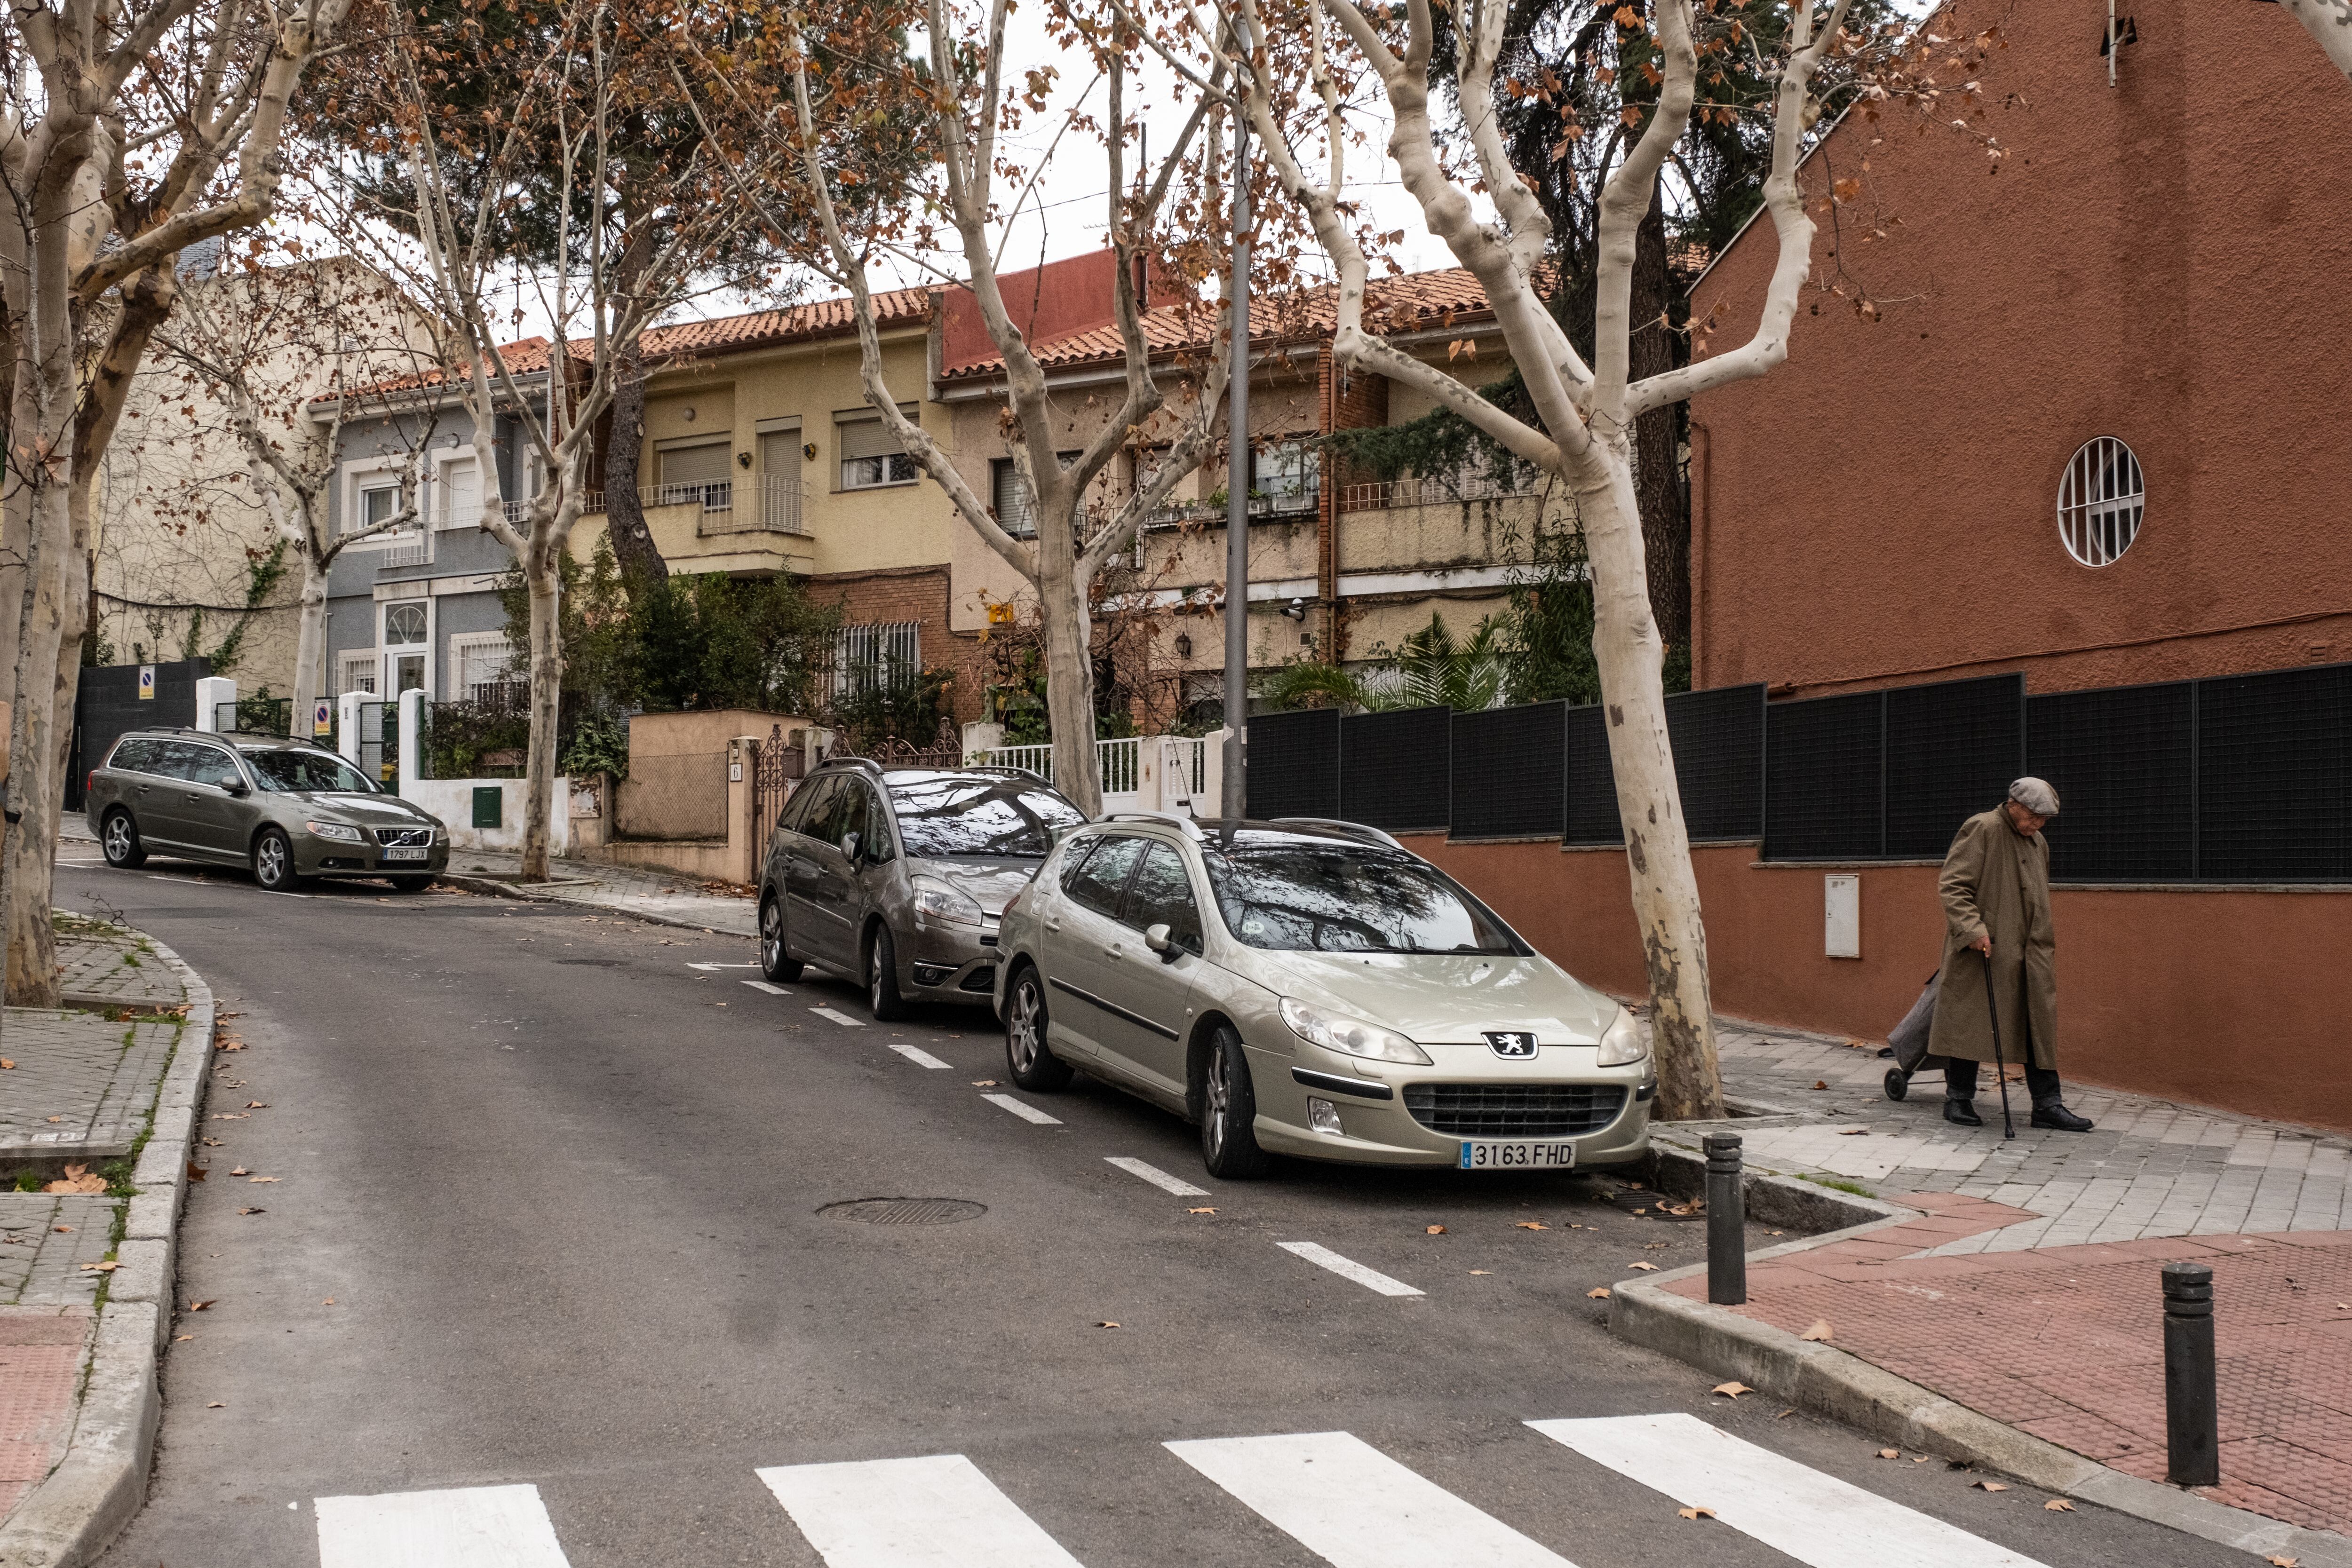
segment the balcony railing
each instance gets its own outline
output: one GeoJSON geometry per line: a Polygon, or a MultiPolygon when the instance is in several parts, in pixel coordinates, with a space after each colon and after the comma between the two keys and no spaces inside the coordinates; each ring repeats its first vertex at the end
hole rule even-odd
{"type": "MultiPolygon", "coordinates": [[[[1312,486],[1278,494],[1252,496],[1247,506],[1251,517],[1285,517],[1316,512],[1319,503],[1319,487],[1312,486]]],[[[1170,504],[1146,515],[1144,527],[1158,527],[1187,522],[1216,523],[1224,520],[1229,513],[1225,501],[1192,500],[1170,504]]]]}
{"type": "Polygon", "coordinates": [[[1347,485],[1342,487],[1339,504],[1340,512],[1430,506],[1447,506],[1473,500],[1524,497],[1535,494],[1539,487],[1539,477],[1532,474],[1523,478],[1469,474],[1458,476],[1414,478],[1347,485]]]}
{"type": "MultiPolygon", "coordinates": [[[[707,537],[757,532],[808,537],[812,533],[805,521],[806,486],[799,481],[767,476],[754,476],[740,479],[675,483],[639,488],[640,505],[647,508],[678,506],[698,506],[698,535],[707,537]]],[[[589,493],[583,499],[583,514],[604,513],[608,506],[602,491],[589,493]]]]}

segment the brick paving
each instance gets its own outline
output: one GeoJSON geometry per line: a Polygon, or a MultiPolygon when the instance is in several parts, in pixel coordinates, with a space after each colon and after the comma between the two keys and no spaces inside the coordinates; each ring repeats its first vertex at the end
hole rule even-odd
{"type": "MultiPolygon", "coordinates": [[[[598,906],[733,935],[756,936],[756,910],[751,897],[708,893],[697,879],[648,869],[577,861],[551,862],[551,875],[561,880],[528,886],[527,896],[598,906]]],[[[486,851],[457,851],[451,855],[450,871],[496,880],[513,877],[520,870],[520,854],[486,851]]]]}
{"type": "Polygon", "coordinates": [[[61,931],[58,944],[60,988],[69,1001],[79,1005],[115,1005],[142,1009],[175,1008],[186,1000],[184,988],[144,938],[135,933],[77,919],[69,936],[61,931]]]}
{"type": "Polygon", "coordinates": [[[0,1517],[5,1517],[31,1489],[47,1476],[62,1456],[72,1425],[77,1393],[92,1320],[86,1306],[0,1309],[0,1517]]]}
{"type": "Polygon", "coordinates": [[[111,1157],[128,1154],[144,1128],[183,1022],[175,1018],[138,1017],[112,1021],[97,1012],[8,1008],[0,1027],[0,1052],[16,1066],[0,1071],[0,1157],[111,1157]]]}

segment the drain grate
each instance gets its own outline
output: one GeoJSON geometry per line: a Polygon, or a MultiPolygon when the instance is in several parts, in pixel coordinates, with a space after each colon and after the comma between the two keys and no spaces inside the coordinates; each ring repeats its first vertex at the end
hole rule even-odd
{"type": "Polygon", "coordinates": [[[851,1200],[823,1206],[818,1212],[833,1218],[884,1226],[923,1226],[952,1224],[979,1218],[988,1212],[984,1204],[961,1199],[895,1197],[851,1200]]]}

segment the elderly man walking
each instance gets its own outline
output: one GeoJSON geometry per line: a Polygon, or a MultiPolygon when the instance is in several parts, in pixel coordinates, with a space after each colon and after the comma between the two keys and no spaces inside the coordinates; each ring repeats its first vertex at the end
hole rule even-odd
{"type": "Polygon", "coordinates": [[[1986,968],[1990,966],[1990,997],[1998,1011],[2000,1058],[2024,1063],[2033,1127],[2087,1132],[2094,1124],[2064,1107],[2056,1063],[2054,944],[2048,872],[2049,847],[2040,830],[2060,811],[2056,792],[2045,780],[2029,777],[2015,780],[2000,806],[1969,819],[1959,829],[1944,862],[1937,886],[1948,922],[1928,1051],[1948,1060],[1945,1120],[1966,1127],[1983,1125],[1974,1105],[1978,1063],[1995,1061],[1995,1038],[1987,1007],[1986,968]]]}

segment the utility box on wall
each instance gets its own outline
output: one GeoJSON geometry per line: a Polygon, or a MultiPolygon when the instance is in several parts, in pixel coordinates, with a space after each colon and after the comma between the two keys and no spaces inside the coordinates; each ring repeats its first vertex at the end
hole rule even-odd
{"type": "Polygon", "coordinates": [[[1856,874],[1825,874],[1824,923],[1824,952],[1830,957],[1861,958],[1859,909],[1860,877],[1856,874]]]}
{"type": "Polygon", "coordinates": [[[471,824],[475,829],[502,829],[503,788],[498,785],[478,786],[471,792],[472,805],[471,824]]]}

